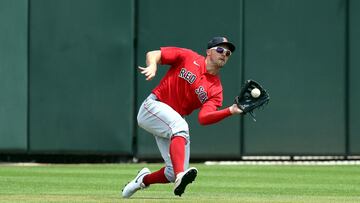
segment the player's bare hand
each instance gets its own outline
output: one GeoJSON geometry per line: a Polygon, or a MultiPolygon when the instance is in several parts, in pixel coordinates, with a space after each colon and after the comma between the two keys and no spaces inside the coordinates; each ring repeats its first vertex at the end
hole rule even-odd
{"type": "Polygon", "coordinates": [[[236,105],[238,104],[233,104],[233,105],[229,107],[229,109],[232,115],[233,114],[241,114],[242,112],[242,110],[236,105]]]}
{"type": "Polygon", "coordinates": [[[157,69],[157,65],[150,65],[146,67],[144,67],[138,66],[138,67],[141,72],[141,74],[145,75],[146,79],[146,80],[150,81],[148,80],[152,80],[155,77],[157,69]]]}

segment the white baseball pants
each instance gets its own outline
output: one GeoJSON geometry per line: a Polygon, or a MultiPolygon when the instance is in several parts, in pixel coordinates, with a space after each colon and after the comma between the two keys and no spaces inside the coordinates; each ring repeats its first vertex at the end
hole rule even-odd
{"type": "Polygon", "coordinates": [[[189,166],[190,149],[190,145],[189,128],[187,123],[184,118],[168,105],[162,102],[158,101],[156,95],[150,94],[147,98],[142,104],[139,110],[137,117],[138,125],[150,133],[154,135],[158,147],[162,157],[164,160],[166,165],[165,168],[165,176],[170,182],[174,182],[176,177],[175,176],[169,152],[169,149],[172,136],[181,136],[186,139],[185,154],[184,169],[186,170],[189,166]]]}

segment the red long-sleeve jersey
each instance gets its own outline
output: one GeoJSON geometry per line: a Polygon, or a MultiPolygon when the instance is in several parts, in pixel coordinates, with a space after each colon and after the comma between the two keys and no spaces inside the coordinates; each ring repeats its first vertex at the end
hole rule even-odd
{"type": "Polygon", "coordinates": [[[161,60],[162,64],[166,64],[171,66],[165,76],[163,77],[158,86],[155,87],[152,92],[156,95],[159,100],[167,104],[180,114],[182,116],[189,115],[194,110],[200,108],[199,117],[199,123],[205,125],[215,123],[232,114],[229,109],[216,110],[222,106],[223,98],[223,91],[219,75],[214,75],[207,73],[205,61],[205,57],[198,54],[192,50],[175,47],[161,47],[161,60]]]}

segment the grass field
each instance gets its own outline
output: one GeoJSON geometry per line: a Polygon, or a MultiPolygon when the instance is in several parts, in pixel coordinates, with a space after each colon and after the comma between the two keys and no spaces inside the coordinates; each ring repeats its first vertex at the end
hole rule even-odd
{"type": "Polygon", "coordinates": [[[158,169],[162,165],[156,164],[81,164],[79,165],[51,165],[29,166],[0,165],[0,202],[168,202],[172,201],[183,202],[284,202],[360,202],[360,166],[251,166],[209,166],[202,164],[192,164],[200,170],[196,181],[188,186],[182,197],[174,196],[172,190],[173,184],[153,185],[145,190],[139,191],[130,199],[122,199],[119,194],[124,184],[135,176],[138,170],[147,165],[152,170],[158,169]]]}

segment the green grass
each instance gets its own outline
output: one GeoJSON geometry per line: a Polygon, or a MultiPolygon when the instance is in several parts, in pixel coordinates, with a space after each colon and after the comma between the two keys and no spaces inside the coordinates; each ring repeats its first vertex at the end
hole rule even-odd
{"type": "Polygon", "coordinates": [[[145,166],[154,171],[162,166],[159,164],[82,164],[78,165],[52,165],[30,166],[14,166],[0,165],[0,202],[168,202],[172,201],[183,202],[270,202],[278,203],[285,202],[360,202],[360,166],[208,166],[201,164],[193,164],[199,171],[196,181],[188,186],[186,191],[181,198],[173,195],[172,188],[174,184],[165,184],[153,185],[149,188],[138,192],[130,199],[122,199],[119,194],[124,184],[135,176],[138,170],[145,166]]]}

